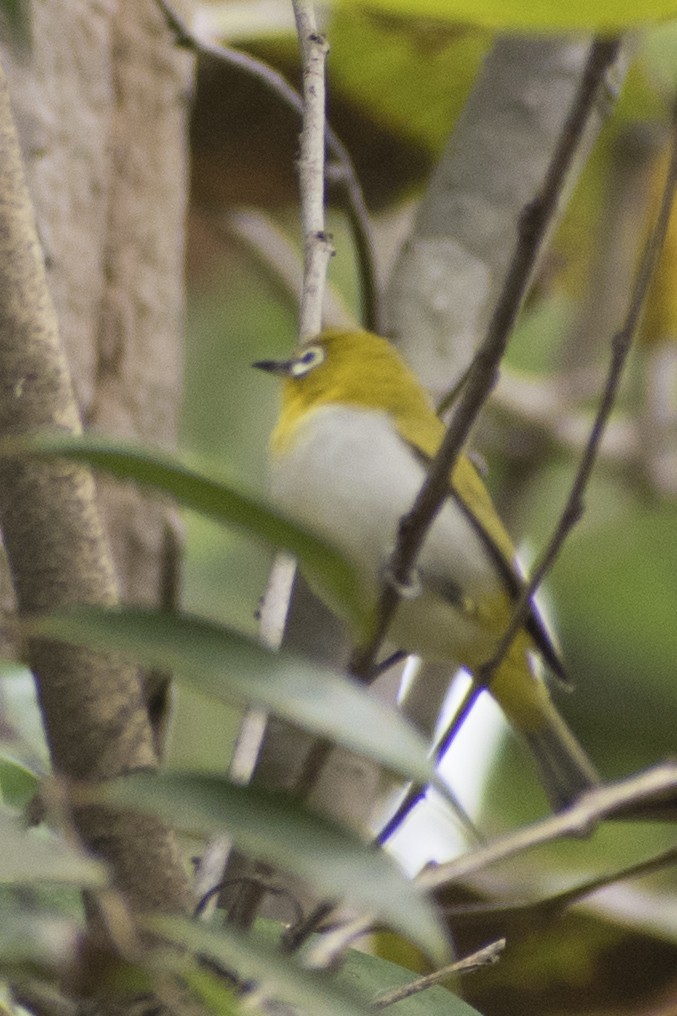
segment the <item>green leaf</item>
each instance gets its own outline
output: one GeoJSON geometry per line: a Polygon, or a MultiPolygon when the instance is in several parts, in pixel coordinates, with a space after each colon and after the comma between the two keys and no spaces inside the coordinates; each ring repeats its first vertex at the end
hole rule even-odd
{"type": "MultiPolygon", "coordinates": [[[[20,973],[34,977],[37,969],[50,977],[56,969],[63,971],[75,963],[82,936],[81,929],[69,918],[47,911],[31,910],[8,901],[2,901],[0,908],[0,967],[5,977],[10,971],[15,977],[20,973]]],[[[8,1011],[2,1006],[2,1012],[8,1011]]]]}
{"type": "Polygon", "coordinates": [[[292,956],[285,955],[260,941],[254,936],[245,936],[231,928],[211,928],[199,923],[176,917],[149,918],[146,923],[149,928],[177,945],[217,962],[227,970],[233,972],[243,981],[252,981],[268,995],[295,1006],[305,1012],[327,1016],[369,1016],[368,1004],[346,988],[338,987],[335,978],[327,973],[302,968],[292,956]]]}
{"type": "MultiPolygon", "coordinates": [[[[339,984],[355,989],[370,999],[415,980],[416,976],[412,971],[380,957],[350,949],[338,975],[339,984]]],[[[447,1016],[478,1016],[477,1011],[442,986],[433,986],[398,1002],[392,1008],[393,1016],[436,1016],[443,1013],[447,1016]]]]}
{"type": "Polygon", "coordinates": [[[346,97],[383,129],[389,130],[397,139],[420,145],[435,156],[439,153],[467,99],[482,61],[491,45],[491,33],[453,23],[428,22],[423,19],[379,15],[361,8],[354,10],[338,5],[328,29],[332,55],[329,67],[331,89],[346,97]],[[426,74],[420,73],[423,64],[426,74]]]}
{"type": "Polygon", "coordinates": [[[677,3],[673,0],[597,0],[593,3],[576,0],[564,4],[559,0],[530,0],[529,4],[521,0],[334,0],[347,8],[371,11],[374,15],[381,14],[408,16],[419,19],[437,19],[445,23],[464,22],[504,30],[569,30],[581,32],[621,32],[632,27],[677,16],[677,3]]]}
{"type": "Polygon", "coordinates": [[[284,652],[275,653],[243,635],[215,623],[182,614],[171,615],[142,608],[109,609],[84,607],[64,610],[25,621],[25,630],[30,634],[88,646],[95,649],[119,651],[148,666],[176,674],[177,679],[219,700],[260,706],[303,728],[376,760],[391,771],[418,782],[433,782],[435,777],[426,742],[402,716],[369,694],[366,689],[349,679],[308,662],[301,657],[284,652]]]}
{"type": "Polygon", "coordinates": [[[3,802],[13,807],[18,808],[25,806],[38,791],[40,781],[38,776],[24,764],[3,753],[0,757],[0,796],[3,802]]]}
{"type": "Polygon", "coordinates": [[[189,965],[183,960],[180,965],[175,964],[169,967],[175,970],[192,993],[198,997],[210,1011],[219,1016],[242,1016],[243,1010],[237,998],[234,988],[213,970],[207,969],[203,962],[195,961],[189,965]]]}
{"type": "Polygon", "coordinates": [[[92,435],[77,436],[40,434],[27,438],[9,439],[0,444],[0,456],[38,455],[44,458],[60,457],[86,463],[92,467],[105,471],[120,479],[136,481],[170,495],[181,505],[243,532],[274,547],[285,549],[298,559],[301,568],[323,588],[329,601],[356,626],[363,637],[368,634],[371,617],[364,590],[356,571],[332,545],[277,511],[262,500],[236,489],[233,485],[203,475],[181,464],[166,454],[121,442],[116,442],[92,435]]]}
{"type": "Polygon", "coordinates": [[[10,32],[13,41],[19,48],[26,48],[30,42],[30,0],[0,0],[0,10],[10,32]]]}
{"type": "Polygon", "coordinates": [[[347,831],[312,813],[289,795],[277,794],[254,787],[233,786],[225,778],[199,774],[138,774],[115,782],[101,791],[107,801],[152,812],[191,832],[204,834],[225,830],[240,849],[309,882],[330,899],[346,900],[362,912],[373,913],[441,963],[448,958],[448,947],[443,926],[433,906],[419,889],[401,873],[394,863],[383,851],[361,842],[347,831]]]}
{"type": "Polygon", "coordinates": [[[77,850],[55,835],[43,830],[24,829],[16,815],[6,810],[0,810],[0,886],[34,885],[39,882],[77,885],[83,887],[102,886],[106,881],[106,873],[103,865],[77,850]]]}

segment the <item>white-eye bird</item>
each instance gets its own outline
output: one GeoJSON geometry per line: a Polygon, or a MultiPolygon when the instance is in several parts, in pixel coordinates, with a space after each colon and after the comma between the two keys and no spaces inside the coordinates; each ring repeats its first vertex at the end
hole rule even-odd
{"type": "MultiPolygon", "coordinates": [[[[329,330],[299,348],[288,361],[264,360],[254,365],[283,378],[282,408],[271,439],[271,484],[274,501],[288,514],[334,543],[359,570],[376,603],[385,568],[395,545],[400,518],[410,510],[444,435],[444,427],[421,384],[388,340],[366,332],[329,330]]],[[[510,620],[514,603],[525,583],[512,544],[475,467],[466,456],[460,456],[450,478],[449,495],[428,532],[416,562],[415,594],[400,600],[388,632],[388,640],[398,648],[429,661],[445,661],[472,671],[489,659],[510,620]]],[[[537,652],[554,674],[564,677],[562,663],[534,604],[488,689],[514,728],[526,739],[538,764],[543,783],[554,808],[562,808],[599,780],[594,768],[557,711],[532,655],[537,652]]]]}

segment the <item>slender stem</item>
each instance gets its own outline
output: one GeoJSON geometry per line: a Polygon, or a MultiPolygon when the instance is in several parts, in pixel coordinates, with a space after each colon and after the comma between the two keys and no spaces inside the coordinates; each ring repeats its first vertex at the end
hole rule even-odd
{"type": "Polygon", "coordinates": [[[657,221],[644,250],[631,301],[623,327],[613,336],[611,360],[598,411],[567,500],[556,527],[515,608],[510,624],[498,645],[494,656],[482,668],[482,684],[486,682],[499,666],[523,623],[536,590],[552,567],[566,538],[583,514],[585,492],[609,418],[616,400],[621,379],[655,267],[664,241],[677,183],[677,131],[675,129],[670,167],[663,194],[661,207],[657,221]]]}
{"type": "Polygon", "coordinates": [[[606,72],[615,59],[619,48],[618,39],[594,41],[578,92],[551,160],[540,195],[524,209],[515,251],[498,303],[495,309],[485,338],[477,353],[459,397],[457,409],[412,509],[401,521],[398,541],[386,572],[393,576],[393,582],[384,585],[379,604],[379,622],[371,642],[354,655],[351,669],[362,678],[371,671],[377,653],[399,600],[398,587],[406,587],[418,553],[433,521],[448,494],[450,473],[482,405],[497,380],[499,364],[530,283],[540,249],[561,196],[606,72]]]}
{"type": "MultiPolygon", "coordinates": [[[[655,268],[664,244],[677,186],[677,102],[673,114],[671,156],[656,221],[645,243],[625,319],[621,328],[613,337],[611,344],[611,357],[597,412],[567,499],[554,530],[517,602],[509,625],[497,646],[493,657],[482,666],[475,677],[475,688],[485,687],[504,658],[526,617],[534,594],[553,565],[567,537],[582,515],[584,508],[584,496],[618,392],[622,376],[648,293],[655,268]]],[[[449,737],[444,742],[448,747],[449,737]]]]}
{"type": "Polygon", "coordinates": [[[527,922],[531,924],[540,919],[548,920],[589,896],[611,885],[652,874],[674,866],[677,861],[677,847],[671,847],[647,859],[587,880],[561,892],[541,899],[513,902],[479,902],[444,906],[444,913],[455,929],[462,926],[483,923],[489,918],[500,918],[503,929],[507,922],[527,922]]]}
{"type": "Polygon", "coordinates": [[[327,268],[333,249],[325,229],[324,200],[326,91],[325,86],[325,66],[329,47],[324,37],[318,32],[313,3],[309,0],[292,0],[302,60],[304,110],[298,164],[304,251],[304,272],[299,325],[299,337],[301,342],[321,332],[323,302],[327,268]]]}
{"type": "Polygon", "coordinates": [[[677,762],[667,762],[627,779],[586,792],[570,807],[564,811],[493,842],[485,847],[463,855],[450,862],[425,871],[416,879],[422,888],[429,890],[439,889],[483,869],[541,845],[565,838],[578,838],[590,835],[601,821],[616,816],[623,817],[632,805],[646,805],[654,799],[658,801],[677,791],[677,762]]]}
{"type": "MultiPolygon", "coordinates": [[[[423,890],[435,891],[495,864],[509,859],[533,848],[565,838],[579,838],[590,835],[604,819],[623,818],[654,806],[660,807],[666,801],[674,806],[677,795],[677,762],[669,761],[624,780],[586,792],[567,810],[496,840],[486,846],[469,852],[447,863],[425,869],[415,880],[423,890]]],[[[309,962],[318,967],[329,967],[358,939],[371,931],[377,922],[373,914],[349,918],[326,933],[310,953],[309,962]]]]}
{"type": "Polygon", "coordinates": [[[378,995],[371,1003],[371,1007],[375,1009],[383,1009],[441,983],[456,975],[470,973],[494,964],[498,961],[505,948],[506,940],[501,938],[485,946],[466,957],[428,975],[421,977],[378,995]]]}
{"type": "MultiPolygon", "coordinates": [[[[382,331],[382,318],[380,292],[376,273],[374,247],[370,218],[361,185],[348,150],[330,124],[326,122],[325,131],[327,148],[332,160],[327,173],[332,192],[338,196],[340,206],[348,218],[357,255],[363,291],[364,319],[367,329],[382,331]]],[[[250,54],[197,37],[167,0],[157,0],[170,28],[174,33],[178,44],[208,56],[226,65],[238,68],[256,79],[302,118],[304,111],[304,100],[295,88],[274,68],[250,54]]]]}

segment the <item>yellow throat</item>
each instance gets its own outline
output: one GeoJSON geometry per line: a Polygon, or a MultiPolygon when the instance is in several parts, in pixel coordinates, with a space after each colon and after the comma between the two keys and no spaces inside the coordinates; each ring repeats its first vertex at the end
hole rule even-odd
{"type": "Polygon", "coordinates": [[[294,432],[309,412],[324,405],[339,404],[381,410],[389,414],[402,438],[432,457],[439,445],[445,431],[425,391],[390,342],[371,333],[328,330],[300,350],[298,355],[303,355],[303,351],[318,348],[324,351],[324,360],[302,376],[285,376],[283,383],[282,406],[279,420],[271,438],[273,454],[282,454],[293,439],[294,432]]]}

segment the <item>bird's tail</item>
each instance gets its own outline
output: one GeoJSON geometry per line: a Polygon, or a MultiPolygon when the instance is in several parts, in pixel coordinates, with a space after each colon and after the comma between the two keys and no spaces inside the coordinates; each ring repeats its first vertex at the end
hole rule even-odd
{"type": "Polygon", "coordinates": [[[581,793],[600,783],[595,767],[557,710],[550,697],[548,689],[541,677],[533,673],[529,662],[530,648],[527,634],[523,632],[517,638],[493,679],[489,690],[500,706],[514,729],[524,737],[535,759],[544,788],[554,809],[560,810],[572,804],[581,793]]]}
{"type": "MultiPolygon", "coordinates": [[[[525,652],[510,653],[499,670],[490,689],[512,726],[525,740],[536,762],[541,782],[553,808],[558,811],[570,805],[583,792],[600,783],[594,766],[556,709],[542,680],[530,671],[525,652]]],[[[402,710],[428,738],[432,738],[439,712],[450,683],[449,664],[423,662],[401,700],[402,710]]]]}
{"type": "Polygon", "coordinates": [[[557,812],[572,804],[580,794],[590,789],[599,783],[599,777],[593,764],[551,702],[546,721],[540,729],[522,732],[538,767],[541,781],[552,805],[557,812]]]}

